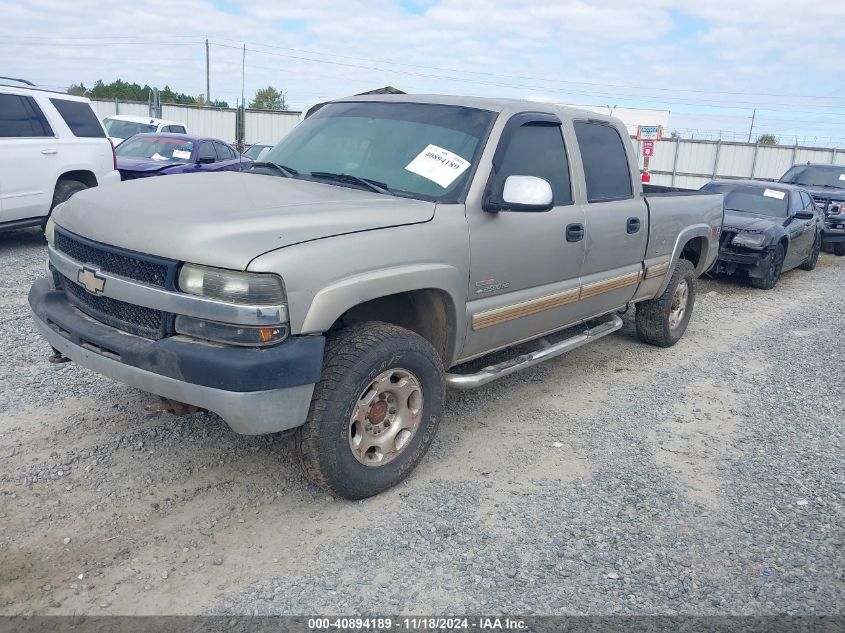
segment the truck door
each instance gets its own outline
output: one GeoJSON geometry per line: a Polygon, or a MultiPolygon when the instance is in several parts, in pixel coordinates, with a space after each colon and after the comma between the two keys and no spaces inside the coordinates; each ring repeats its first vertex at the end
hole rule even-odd
{"type": "Polygon", "coordinates": [[[580,204],[586,219],[585,256],[581,276],[581,316],[585,318],[605,313],[624,306],[633,296],[640,281],[649,232],[647,207],[638,187],[633,184],[632,173],[638,173],[627,149],[632,145],[623,141],[622,134],[627,133],[606,121],[590,120],[576,120],[573,125],[583,168],[583,184],[584,198],[580,204]]]}
{"type": "Polygon", "coordinates": [[[495,212],[485,211],[480,204],[468,204],[467,212],[470,232],[470,269],[467,338],[462,357],[466,358],[564,327],[573,321],[579,290],[579,276],[584,253],[584,210],[573,204],[570,169],[559,118],[543,113],[521,113],[513,116],[504,127],[495,154],[484,197],[501,196],[505,180],[512,175],[532,176],[544,179],[550,183],[553,193],[553,209],[541,212],[518,211],[506,208],[495,212]]]}

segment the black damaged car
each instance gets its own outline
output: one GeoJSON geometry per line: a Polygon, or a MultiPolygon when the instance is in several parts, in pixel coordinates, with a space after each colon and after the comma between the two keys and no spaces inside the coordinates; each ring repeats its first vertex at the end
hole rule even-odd
{"type": "Polygon", "coordinates": [[[773,289],[783,272],[796,267],[813,271],[818,261],[822,240],[823,219],[808,191],[787,184],[748,180],[717,180],[703,186],[701,190],[723,193],[725,210],[718,258],[710,273],[747,276],[754,287],[762,289],[773,289]]]}
{"type": "Polygon", "coordinates": [[[823,246],[831,245],[836,256],[845,256],[845,165],[819,164],[808,164],[796,165],[791,168],[781,177],[780,182],[792,184],[802,187],[813,197],[817,207],[823,212],[825,219],[825,225],[822,238],[823,246]]]}

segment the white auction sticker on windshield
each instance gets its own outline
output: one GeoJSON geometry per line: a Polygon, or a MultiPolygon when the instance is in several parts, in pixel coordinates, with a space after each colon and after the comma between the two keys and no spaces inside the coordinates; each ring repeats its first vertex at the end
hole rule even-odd
{"type": "Polygon", "coordinates": [[[435,145],[430,144],[408,164],[405,169],[434,182],[445,189],[454,182],[470,165],[469,161],[450,151],[435,145]]]}
{"type": "Polygon", "coordinates": [[[775,198],[782,201],[785,197],[785,192],[769,189],[765,189],[763,195],[767,197],[775,198]]]}
{"type": "Polygon", "coordinates": [[[177,150],[172,151],[172,156],[175,158],[189,160],[191,156],[190,151],[182,150],[177,150]]]}
{"type": "Polygon", "coordinates": [[[838,178],[841,181],[845,181],[845,173],[841,174],[840,174],[838,178]]]}

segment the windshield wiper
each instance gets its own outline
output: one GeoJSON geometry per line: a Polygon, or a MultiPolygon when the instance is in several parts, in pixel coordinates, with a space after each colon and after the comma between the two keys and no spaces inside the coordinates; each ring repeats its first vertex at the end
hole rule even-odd
{"type": "Polygon", "coordinates": [[[340,182],[360,185],[374,192],[382,194],[392,194],[387,185],[378,181],[343,173],[337,173],[316,171],[309,174],[315,178],[333,180],[340,182]]]}
{"type": "Polygon", "coordinates": [[[290,178],[298,175],[298,171],[290,167],[267,161],[257,161],[251,163],[251,168],[259,167],[260,168],[269,168],[274,170],[283,176],[290,178]]]}

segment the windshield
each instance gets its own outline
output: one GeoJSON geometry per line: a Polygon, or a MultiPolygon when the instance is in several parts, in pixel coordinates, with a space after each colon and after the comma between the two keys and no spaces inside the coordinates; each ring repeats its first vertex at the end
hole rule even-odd
{"type": "Polygon", "coordinates": [[[258,160],[262,153],[266,153],[272,146],[268,145],[253,145],[246,149],[242,155],[253,160],[258,160]]]}
{"type": "Polygon", "coordinates": [[[105,118],[103,123],[108,135],[112,137],[125,139],[140,133],[156,132],[156,125],[105,118]]]}
{"type": "Polygon", "coordinates": [[[193,148],[193,142],[176,138],[152,137],[137,137],[131,138],[117,146],[116,151],[117,156],[131,158],[141,158],[173,162],[186,163],[190,161],[193,148]]]}
{"type": "Polygon", "coordinates": [[[807,165],[793,166],[781,179],[780,182],[798,184],[807,186],[822,187],[845,188],[845,166],[829,166],[807,165]]]}
{"type": "Polygon", "coordinates": [[[734,211],[783,218],[787,217],[787,203],[788,197],[786,192],[760,186],[710,183],[700,188],[704,191],[709,191],[724,194],[724,205],[726,211],[734,211]]]}
{"type": "Polygon", "coordinates": [[[328,179],[325,174],[342,174],[383,184],[389,193],[442,202],[456,202],[462,196],[495,115],[491,112],[471,108],[433,104],[368,102],[328,104],[294,128],[282,141],[262,157],[263,161],[277,163],[297,172],[300,177],[343,186],[355,186],[352,179],[328,179]]]}

